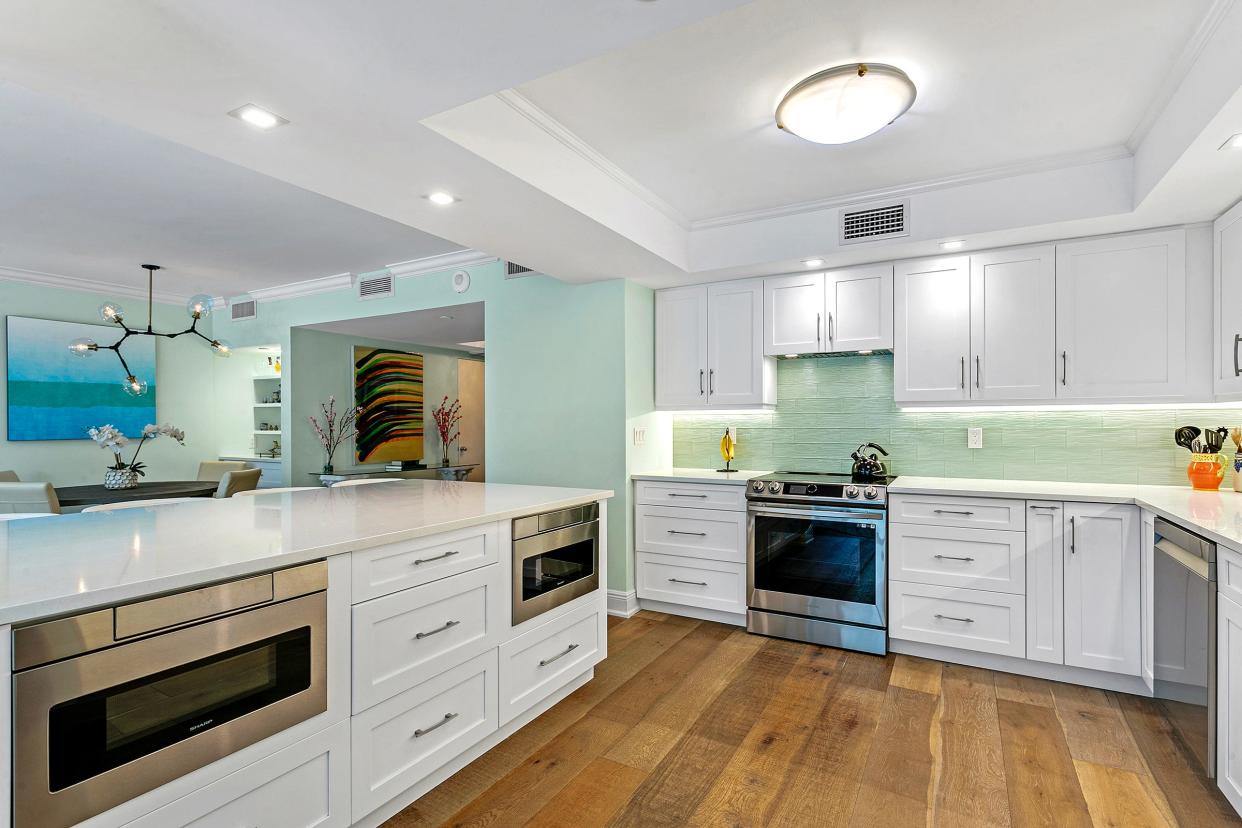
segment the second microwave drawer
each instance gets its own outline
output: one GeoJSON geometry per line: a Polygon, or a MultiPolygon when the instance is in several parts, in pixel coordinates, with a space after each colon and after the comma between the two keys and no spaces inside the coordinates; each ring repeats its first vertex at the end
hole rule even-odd
{"type": "Polygon", "coordinates": [[[889,586],[890,614],[889,638],[941,645],[982,652],[1024,658],[1026,650],[1025,623],[1025,597],[1020,595],[891,581],[889,586]]]}
{"type": "Polygon", "coordinates": [[[639,505],[636,509],[636,550],[722,561],[744,563],[746,551],[746,513],[703,509],[689,509],[639,505]]]}
{"type": "Polygon", "coordinates": [[[492,523],[352,552],[352,580],[353,602],[356,603],[497,562],[500,558],[498,525],[492,523]]]}
{"type": "Polygon", "coordinates": [[[639,552],[638,557],[637,594],[639,598],[710,609],[737,614],[746,613],[746,568],[745,563],[718,562],[639,552]]]}
{"type": "Polygon", "coordinates": [[[505,607],[507,593],[499,564],[483,568],[359,604],[353,607],[353,712],[358,713],[496,645],[509,624],[505,607]]]}
{"type": "Polygon", "coordinates": [[[890,528],[891,578],[902,581],[1025,594],[1025,555],[1026,533],[1018,532],[893,523],[890,528]]]}

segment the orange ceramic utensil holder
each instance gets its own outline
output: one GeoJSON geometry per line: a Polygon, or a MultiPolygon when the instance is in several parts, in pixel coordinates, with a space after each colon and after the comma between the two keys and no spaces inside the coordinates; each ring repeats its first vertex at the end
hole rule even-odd
{"type": "Polygon", "coordinates": [[[1218,454],[1197,454],[1191,454],[1191,461],[1188,466],[1187,475],[1194,489],[1212,491],[1218,490],[1224,477],[1224,464],[1223,457],[1218,454]]]}

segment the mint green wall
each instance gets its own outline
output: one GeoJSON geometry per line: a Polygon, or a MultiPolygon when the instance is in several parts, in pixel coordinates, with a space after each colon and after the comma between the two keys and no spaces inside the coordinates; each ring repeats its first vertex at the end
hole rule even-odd
{"type": "MultiPolygon", "coordinates": [[[[148,464],[147,479],[160,480],[195,479],[199,462],[216,456],[214,409],[212,402],[216,358],[200,339],[184,337],[176,340],[158,340],[156,345],[157,419],[182,427],[188,436],[184,448],[166,440],[158,440],[144,448],[142,457],[148,464]]],[[[3,439],[7,430],[0,430],[0,469],[14,469],[24,481],[49,481],[56,485],[100,483],[111,455],[88,441],[30,441],[10,442],[3,439]]],[[[127,308],[130,319],[146,321],[145,301],[134,297],[114,296],[11,282],[0,282],[0,316],[5,317],[5,328],[0,333],[0,365],[6,364],[7,316],[19,316],[101,324],[97,310],[104,301],[114,298],[127,308]]],[[[159,330],[180,330],[190,324],[183,305],[156,305],[154,323],[159,330]]],[[[7,417],[6,384],[0,380],[0,417],[7,417]]],[[[100,353],[89,358],[116,362],[112,353],[100,353]]],[[[117,362],[117,381],[122,379],[117,362]]]]}
{"type": "MultiPolygon", "coordinates": [[[[289,354],[290,330],[295,326],[481,301],[485,302],[486,362],[485,380],[488,481],[607,488],[617,493],[609,505],[609,587],[626,590],[633,584],[626,553],[626,514],[629,508],[625,442],[626,387],[625,364],[625,283],[620,280],[575,286],[540,275],[506,281],[500,262],[468,268],[473,286],[463,295],[452,291],[450,271],[397,280],[394,296],[360,302],[349,289],[259,304],[258,319],[238,322],[220,319],[216,333],[239,345],[278,343],[289,354]]],[[[305,413],[286,405],[281,423],[289,441],[284,468],[289,477],[298,442],[314,440],[310,434],[292,427],[293,419],[303,420],[305,413]]],[[[295,380],[293,367],[285,372],[283,394],[289,400],[295,380]]]]}
{"type": "Polygon", "coordinates": [[[913,475],[1186,485],[1187,452],[1173,445],[1172,432],[1178,425],[1218,426],[1242,425],[1242,408],[977,412],[925,412],[897,410],[892,397],[892,356],[878,356],[785,360],[778,364],[778,409],[771,413],[736,415],[676,415],[673,428],[673,461],[679,467],[712,467],[720,462],[717,445],[726,424],[738,427],[737,465],[744,469],[849,471],[849,453],[861,442],[876,441],[889,450],[895,473],[913,475]],[[984,449],[966,449],[966,428],[984,428],[984,449]]]}

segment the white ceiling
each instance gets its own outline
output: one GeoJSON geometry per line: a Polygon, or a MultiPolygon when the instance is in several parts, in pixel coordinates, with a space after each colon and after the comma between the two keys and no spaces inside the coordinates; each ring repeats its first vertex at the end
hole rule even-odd
{"type": "Polygon", "coordinates": [[[309,329],[359,337],[479,353],[480,349],[463,347],[462,343],[483,341],[485,337],[484,314],[484,303],[477,302],[454,306],[302,326],[309,329]]]}
{"type": "Polygon", "coordinates": [[[758,0],[743,7],[523,84],[518,91],[691,221],[953,177],[1001,167],[1103,151],[1121,154],[1212,0],[1044,0],[1038,3],[1000,3],[990,0],[931,3],[921,0],[758,0]],[[839,146],[815,145],[775,128],[773,109],[793,83],[823,68],[858,61],[889,63],[907,71],[919,91],[914,107],[894,124],[866,140],[839,146]]]}

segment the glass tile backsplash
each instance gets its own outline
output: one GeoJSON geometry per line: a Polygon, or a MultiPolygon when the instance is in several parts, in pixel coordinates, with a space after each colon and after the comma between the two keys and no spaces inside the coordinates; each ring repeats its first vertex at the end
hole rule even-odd
{"type": "MultiPolygon", "coordinates": [[[[1104,410],[1076,411],[924,412],[898,409],[892,398],[892,355],[781,360],[778,369],[778,407],[772,412],[741,414],[678,414],[673,416],[673,462],[676,467],[715,468],[722,463],[718,447],[725,426],[734,425],[738,437],[734,467],[745,469],[849,472],[850,454],[861,442],[876,442],[887,448],[893,473],[911,475],[1187,485],[1188,452],[1173,443],[1173,430],[1182,424],[1206,427],[1242,425],[1242,408],[1104,410]],[[967,428],[983,427],[984,449],[967,449],[967,428]]],[[[1224,451],[1232,460],[1233,445],[1227,439],[1224,451]]]]}

